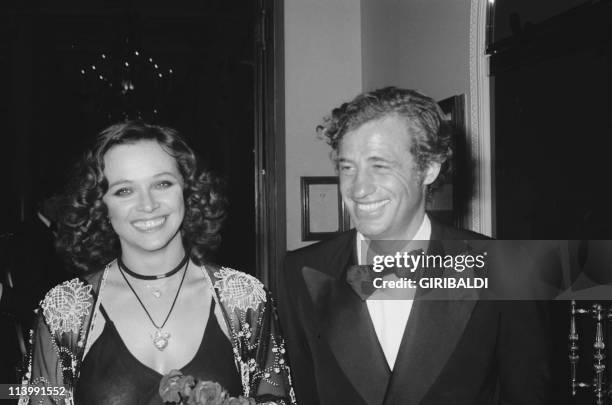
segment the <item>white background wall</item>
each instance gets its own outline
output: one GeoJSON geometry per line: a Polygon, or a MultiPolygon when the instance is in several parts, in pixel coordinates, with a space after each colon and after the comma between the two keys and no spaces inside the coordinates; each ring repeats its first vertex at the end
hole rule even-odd
{"type": "Polygon", "coordinates": [[[285,0],[285,81],[286,150],[287,249],[292,250],[307,244],[301,241],[301,223],[300,176],[335,175],[329,159],[330,147],[316,137],[315,127],[332,108],[354,97],[357,93],[389,85],[419,89],[435,99],[442,99],[455,94],[469,93],[469,32],[470,0],[285,0]]]}
{"type": "Polygon", "coordinates": [[[361,0],[362,10],[362,20],[363,90],[367,91],[389,85],[418,89],[436,99],[469,92],[469,44],[470,0],[361,0]]]}
{"type": "Polygon", "coordinates": [[[361,92],[361,25],[359,0],[284,0],[285,38],[285,107],[286,155],[287,249],[292,250],[307,244],[301,241],[301,219],[300,176],[325,176],[334,175],[335,171],[329,158],[330,149],[324,141],[317,138],[315,128],[331,109],[361,92]]]}

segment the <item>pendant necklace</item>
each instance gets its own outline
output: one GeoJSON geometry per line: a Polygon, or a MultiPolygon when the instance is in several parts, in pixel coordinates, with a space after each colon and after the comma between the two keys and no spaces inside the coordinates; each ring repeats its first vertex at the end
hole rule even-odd
{"type": "Polygon", "coordinates": [[[161,288],[153,286],[149,284],[148,283],[145,287],[149,290],[154,297],[158,299],[162,296],[163,290],[162,292],[161,288]]]}
{"type": "Polygon", "coordinates": [[[158,350],[163,351],[168,345],[171,334],[167,332],[163,331],[163,329],[169,318],[173,310],[181,290],[188,268],[189,263],[187,255],[186,255],[177,268],[161,276],[143,276],[133,272],[126,267],[120,259],[118,259],[118,266],[122,276],[142,307],[151,322],[156,329],[156,331],[151,336],[154,345],[158,350]],[[178,272],[185,263],[186,261],[185,269],[175,296],[170,309],[161,326],[158,326],[154,321],[149,312],[132,286],[123,272],[126,272],[131,275],[136,274],[135,278],[148,279],[152,279],[144,277],[153,277],[153,279],[168,277],[178,272]]]}

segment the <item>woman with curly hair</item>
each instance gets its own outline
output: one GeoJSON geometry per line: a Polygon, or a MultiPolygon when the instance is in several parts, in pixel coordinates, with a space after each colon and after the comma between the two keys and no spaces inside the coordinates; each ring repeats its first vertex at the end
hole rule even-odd
{"type": "MultiPolygon", "coordinates": [[[[277,318],[270,298],[258,280],[244,273],[215,265],[207,261],[220,242],[220,228],[226,214],[224,198],[215,179],[208,173],[199,171],[194,153],[175,130],[138,122],[127,122],[111,126],[101,132],[93,148],[86,153],[67,195],[63,218],[59,225],[58,246],[77,268],[83,269],[83,275],[53,288],[42,301],[33,335],[28,368],[24,378],[31,395],[22,397],[19,403],[101,404],[160,404],[170,381],[183,374],[202,382],[214,381],[224,388],[218,399],[241,397],[247,403],[294,403],[293,395],[282,337],[278,335],[277,318]],[[164,387],[158,391],[163,375],[167,373],[164,387]]],[[[182,395],[173,397],[175,402],[187,397],[190,388],[182,385],[182,395]]]]}

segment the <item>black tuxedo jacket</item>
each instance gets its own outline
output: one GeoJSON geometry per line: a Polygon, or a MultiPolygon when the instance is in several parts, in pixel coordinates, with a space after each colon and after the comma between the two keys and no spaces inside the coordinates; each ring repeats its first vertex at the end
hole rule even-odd
{"type": "MultiPolygon", "coordinates": [[[[378,340],[365,302],[360,299],[345,280],[346,269],[356,261],[355,246],[356,231],[352,230],[326,241],[288,253],[279,291],[281,320],[289,354],[298,404],[351,404],[355,405],[402,404],[444,405],[509,404],[547,404],[550,375],[543,309],[535,303],[522,301],[504,302],[469,299],[465,300],[423,301],[415,299],[394,367],[391,371],[378,340]]],[[[433,221],[429,253],[441,246],[434,241],[482,239],[482,235],[443,226],[433,221]]]]}

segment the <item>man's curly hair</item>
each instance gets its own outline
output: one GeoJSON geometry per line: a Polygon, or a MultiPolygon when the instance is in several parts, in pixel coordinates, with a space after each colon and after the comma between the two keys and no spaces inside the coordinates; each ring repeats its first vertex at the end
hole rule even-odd
{"type": "Polygon", "coordinates": [[[391,116],[398,116],[405,119],[408,130],[412,137],[411,147],[410,151],[415,159],[417,170],[423,173],[431,163],[440,163],[442,167],[440,174],[434,184],[430,185],[430,190],[443,183],[446,175],[450,172],[450,162],[452,155],[452,128],[439,106],[433,99],[413,90],[386,87],[371,92],[360,94],[351,101],[344,103],[332,111],[317,128],[317,133],[333,148],[332,157],[336,159],[342,138],[346,133],[357,129],[365,123],[391,116]]]}
{"type": "Polygon", "coordinates": [[[209,259],[221,242],[221,227],[226,215],[227,202],[223,193],[220,180],[208,172],[199,170],[194,152],[185,142],[177,131],[170,128],[147,124],[140,121],[130,121],[110,126],[100,133],[93,147],[86,153],[77,167],[76,173],[64,196],[58,226],[57,247],[73,265],[84,271],[97,270],[121,254],[119,239],[112,227],[108,218],[108,211],[103,199],[108,189],[108,182],[104,175],[104,155],[114,146],[125,144],[132,144],[143,141],[155,141],[169,154],[174,157],[184,182],[183,191],[185,214],[181,228],[183,242],[192,260],[199,265],[209,259]]]}

